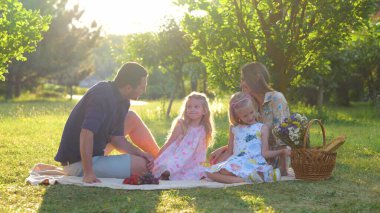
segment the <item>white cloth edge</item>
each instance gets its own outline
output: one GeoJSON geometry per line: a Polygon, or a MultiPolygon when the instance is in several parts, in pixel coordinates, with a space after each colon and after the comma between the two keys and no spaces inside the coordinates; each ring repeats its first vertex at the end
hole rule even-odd
{"type": "MultiPolygon", "coordinates": [[[[227,184],[205,180],[191,180],[169,181],[160,180],[160,184],[151,184],[135,185],[123,184],[123,179],[109,178],[99,178],[101,181],[101,183],[96,183],[90,184],[82,182],[82,177],[68,176],[63,175],[63,171],[62,168],[51,165],[43,164],[36,164],[31,171],[29,177],[26,178],[26,182],[32,185],[38,185],[42,184],[47,185],[61,184],[66,185],[73,185],[89,187],[105,187],[114,189],[137,190],[153,190],[176,189],[180,189],[199,188],[197,187],[206,188],[222,188],[245,185],[250,183],[239,183],[227,184]]],[[[294,177],[286,176],[282,177],[280,181],[286,181],[295,180],[294,177]]]]}

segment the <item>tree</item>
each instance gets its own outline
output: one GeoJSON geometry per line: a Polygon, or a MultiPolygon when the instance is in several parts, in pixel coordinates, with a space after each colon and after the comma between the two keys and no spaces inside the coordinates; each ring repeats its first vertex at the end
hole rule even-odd
{"type": "MultiPolygon", "coordinates": [[[[197,72],[201,73],[204,72],[199,58],[193,55],[190,47],[192,42],[181,29],[179,25],[172,19],[169,19],[161,28],[158,33],[148,33],[129,35],[126,38],[123,46],[124,52],[118,59],[119,62],[131,61],[137,61],[155,71],[160,70],[166,77],[165,82],[160,82],[162,91],[166,92],[170,90],[170,100],[166,112],[166,116],[169,117],[174,98],[178,96],[182,98],[185,94],[184,80],[186,76],[189,79],[195,76],[202,76],[197,72]]],[[[161,76],[156,73],[155,76],[161,76]]]]}
{"type": "Polygon", "coordinates": [[[291,81],[303,70],[309,70],[323,77],[323,73],[327,72],[324,55],[331,50],[339,47],[349,36],[351,31],[360,27],[362,23],[361,20],[369,14],[373,0],[356,0],[352,1],[334,0],[323,1],[319,0],[310,1],[302,0],[249,1],[245,0],[234,0],[230,1],[224,0],[217,1],[197,0],[177,0],[177,4],[188,5],[189,12],[185,17],[183,24],[187,33],[192,36],[194,53],[201,58],[203,63],[207,66],[207,70],[214,84],[219,84],[223,87],[232,89],[238,85],[239,77],[239,67],[249,61],[261,61],[268,65],[272,75],[275,89],[285,93],[291,81]]]}
{"type": "Polygon", "coordinates": [[[6,97],[10,98],[19,96],[21,91],[21,87],[27,88],[34,88],[43,81],[49,81],[61,84],[66,85],[70,88],[78,83],[93,71],[92,51],[98,44],[100,37],[100,29],[95,22],[89,27],[85,26],[79,26],[80,19],[84,12],[80,10],[77,5],[71,9],[65,9],[67,0],[55,0],[51,1],[33,0],[24,0],[25,6],[32,8],[39,8],[42,13],[52,16],[52,22],[48,31],[44,34],[44,38],[37,48],[36,52],[27,55],[28,61],[24,62],[15,62],[9,68],[9,72],[7,82],[7,92],[6,97]]]}
{"type": "Polygon", "coordinates": [[[347,81],[338,81],[338,86],[336,91],[338,100],[344,105],[349,105],[350,94],[355,94],[361,98],[365,96],[375,104],[380,93],[380,24],[379,19],[370,20],[360,29],[352,34],[352,39],[347,43],[346,47],[342,52],[344,53],[330,56],[335,59],[340,59],[339,64],[344,65],[341,69],[349,71],[346,74],[347,81]],[[348,56],[344,58],[343,56],[348,56]]]}
{"type": "Polygon", "coordinates": [[[39,11],[28,10],[23,7],[21,3],[16,0],[1,0],[0,3],[0,73],[0,80],[5,80],[3,73],[7,73],[7,67],[12,60],[26,60],[26,58],[22,55],[27,52],[31,52],[35,51],[37,44],[42,38],[42,33],[48,30],[48,25],[50,21],[50,16],[41,16],[39,11]]]}
{"type": "Polygon", "coordinates": [[[170,99],[167,111],[165,116],[169,117],[173,101],[177,94],[181,92],[180,97],[184,96],[184,82],[183,78],[184,72],[184,65],[195,59],[190,48],[191,42],[188,37],[186,37],[184,32],[180,28],[176,22],[171,18],[161,29],[162,30],[158,33],[159,43],[158,55],[159,57],[159,65],[168,72],[174,85],[171,92],[170,99]]]}

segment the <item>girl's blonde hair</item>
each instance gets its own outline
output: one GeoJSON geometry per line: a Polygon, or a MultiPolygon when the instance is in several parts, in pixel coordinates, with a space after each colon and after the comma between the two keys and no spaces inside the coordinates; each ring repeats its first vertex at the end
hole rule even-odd
{"type": "Polygon", "coordinates": [[[252,100],[251,96],[243,92],[238,92],[234,94],[231,97],[229,104],[229,120],[231,125],[235,126],[239,124],[244,124],[238,116],[237,113],[241,109],[249,107],[253,109],[255,113],[254,116],[257,121],[259,115],[258,112],[258,107],[256,102],[252,100]]]}
{"type": "Polygon", "coordinates": [[[172,130],[174,129],[175,125],[178,121],[182,119],[185,126],[184,130],[184,134],[186,134],[189,122],[189,118],[186,115],[186,106],[188,102],[190,99],[194,99],[201,100],[202,102],[203,109],[205,112],[200,122],[204,127],[205,128],[206,136],[206,143],[207,147],[213,144],[213,138],[214,126],[213,117],[211,111],[209,107],[209,100],[205,94],[203,93],[195,92],[191,92],[184,100],[181,107],[180,112],[178,116],[174,121],[172,125],[172,130]]]}

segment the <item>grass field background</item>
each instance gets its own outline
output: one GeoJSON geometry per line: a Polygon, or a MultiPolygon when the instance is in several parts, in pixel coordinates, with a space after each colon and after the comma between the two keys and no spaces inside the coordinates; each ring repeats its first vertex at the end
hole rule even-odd
{"type": "MultiPolygon", "coordinates": [[[[0,102],[0,212],[143,212],[183,211],[188,212],[250,212],[254,211],[275,212],[380,212],[380,119],[373,108],[364,103],[357,103],[349,108],[326,108],[323,117],[328,140],[343,134],[347,136],[347,141],[338,151],[336,167],[330,180],[313,182],[303,181],[268,183],[221,189],[201,189],[146,191],[130,191],[99,188],[56,185],[52,186],[32,186],[25,184],[25,179],[33,165],[39,162],[58,165],[53,159],[58,147],[64,124],[76,101],[58,100],[40,100],[24,98],[10,102],[0,102]]],[[[132,106],[133,110],[137,111],[152,131],[160,146],[163,144],[172,120],[179,108],[180,101],[176,101],[173,108],[172,118],[166,120],[164,113],[168,102],[158,101],[150,101],[145,106],[132,106]]],[[[227,99],[212,100],[212,109],[215,115],[216,131],[215,144],[209,151],[226,144],[228,128],[227,109],[227,99]]],[[[304,113],[310,118],[317,118],[316,109],[293,103],[291,110],[304,113]]],[[[321,134],[318,125],[311,129],[312,146],[321,145],[321,134]]]]}

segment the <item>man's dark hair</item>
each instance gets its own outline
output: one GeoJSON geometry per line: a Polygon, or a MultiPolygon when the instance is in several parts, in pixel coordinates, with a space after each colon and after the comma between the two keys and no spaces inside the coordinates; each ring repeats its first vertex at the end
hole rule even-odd
{"type": "Polygon", "coordinates": [[[117,86],[117,87],[121,88],[127,85],[131,85],[135,89],[140,83],[142,77],[146,77],[148,74],[145,68],[139,64],[135,62],[128,62],[123,65],[119,70],[115,78],[114,77],[114,81],[117,86]]]}

